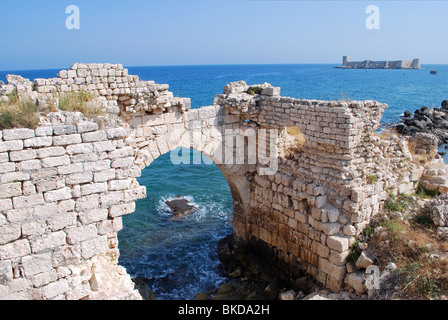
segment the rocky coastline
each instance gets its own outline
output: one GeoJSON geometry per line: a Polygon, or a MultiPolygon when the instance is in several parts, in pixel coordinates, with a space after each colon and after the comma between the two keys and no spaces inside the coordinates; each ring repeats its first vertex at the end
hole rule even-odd
{"type": "Polygon", "coordinates": [[[430,142],[439,145],[437,146],[448,143],[448,100],[443,100],[440,108],[430,108],[423,106],[412,113],[409,110],[405,111],[399,123],[394,126],[397,132],[406,136],[419,136],[426,135],[432,141],[430,142]]]}

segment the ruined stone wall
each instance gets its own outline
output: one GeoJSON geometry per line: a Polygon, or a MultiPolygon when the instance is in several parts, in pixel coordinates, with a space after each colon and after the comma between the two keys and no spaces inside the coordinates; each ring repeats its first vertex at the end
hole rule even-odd
{"type": "Polygon", "coordinates": [[[146,196],[146,188],[139,186],[135,178],[140,175],[140,169],[134,165],[133,147],[125,144],[128,128],[121,123],[110,123],[107,129],[101,130],[97,123],[88,120],[79,113],[55,113],[49,115],[43,125],[35,129],[14,129],[0,131],[0,212],[0,299],[111,299],[118,298],[123,299],[140,297],[133,290],[133,284],[125,270],[118,266],[117,232],[122,228],[121,216],[133,212],[136,200],[146,196]]]}
{"type": "Polygon", "coordinates": [[[269,250],[273,263],[292,275],[305,271],[329,288],[337,291],[350,284],[346,260],[350,246],[373,216],[379,212],[388,194],[409,193],[414,189],[423,171],[422,166],[414,161],[405,141],[394,135],[382,136],[375,133],[386,105],[372,101],[327,101],[296,99],[280,96],[280,89],[269,84],[249,85],[242,81],[227,85],[210,106],[190,110],[190,99],[173,97],[167,86],[139,80],[120,65],[100,64],[77,64],[70,69],[59,72],[58,78],[29,80],[11,75],[2,91],[7,98],[15,89],[21,99],[35,99],[39,104],[52,103],[67,92],[91,91],[95,102],[108,114],[95,120],[86,118],[79,113],[55,112],[41,118],[41,125],[35,129],[0,130],[0,299],[110,299],[139,298],[125,270],[118,266],[117,232],[122,228],[121,216],[134,212],[136,200],[146,196],[145,187],[140,186],[135,178],[159,156],[180,147],[194,148],[208,156],[219,168],[228,182],[234,202],[234,232],[237,239],[246,244],[257,243],[269,250]],[[250,162],[249,146],[255,146],[257,162],[250,162]],[[270,162],[259,161],[261,154],[270,155],[270,162]],[[245,157],[243,163],[235,161],[241,153],[245,157]]]}
{"type": "Polygon", "coordinates": [[[226,106],[230,112],[250,121],[240,125],[264,128],[276,128],[282,132],[279,143],[279,169],[275,174],[266,176],[255,173],[251,176],[251,190],[249,214],[246,226],[247,241],[263,242],[262,247],[268,247],[278,264],[291,274],[304,270],[326,286],[337,291],[344,287],[348,279],[345,260],[349,253],[350,246],[368,223],[380,210],[389,193],[410,193],[416,186],[423,171],[422,166],[413,162],[405,141],[396,136],[383,137],[375,133],[386,105],[371,101],[336,102],[294,99],[279,96],[279,88],[271,88],[266,84],[259,95],[252,96],[246,93],[250,88],[244,82],[231,84],[223,95],[216,96],[215,102],[226,106]],[[289,131],[295,134],[296,143],[291,143],[289,131]]]}

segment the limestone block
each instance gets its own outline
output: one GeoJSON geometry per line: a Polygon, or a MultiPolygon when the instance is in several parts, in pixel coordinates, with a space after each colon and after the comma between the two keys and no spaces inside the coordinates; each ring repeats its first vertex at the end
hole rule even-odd
{"type": "Polygon", "coordinates": [[[116,147],[111,140],[108,140],[104,141],[94,142],[93,145],[95,152],[99,153],[108,151],[112,151],[116,149],[116,147]]]}
{"type": "Polygon", "coordinates": [[[110,166],[113,168],[129,168],[133,166],[134,162],[134,157],[127,157],[125,158],[121,158],[113,160],[110,166]]]}
{"type": "Polygon", "coordinates": [[[67,73],[67,77],[70,78],[75,78],[77,77],[77,73],[76,70],[68,70],[67,73]]]}
{"type": "Polygon", "coordinates": [[[366,288],[364,284],[365,283],[365,279],[363,275],[358,273],[350,273],[347,278],[347,284],[353,288],[356,292],[358,294],[363,294],[365,291],[366,293],[366,288]]]}
{"type": "Polygon", "coordinates": [[[100,199],[98,194],[94,194],[87,196],[83,196],[77,199],[76,201],[76,205],[75,207],[78,212],[86,210],[94,209],[99,207],[100,203],[99,199],[100,199]]]}
{"type": "Polygon", "coordinates": [[[360,256],[356,262],[356,267],[360,269],[364,269],[373,264],[373,260],[369,257],[368,256],[365,251],[362,251],[361,255],[360,256]]]}
{"type": "Polygon", "coordinates": [[[35,134],[34,130],[30,129],[22,128],[18,128],[20,129],[13,129],[3,130],[3,140],[7,141],[12,140],[23,140],[29,138],[31,138],[35,136],[35,134]]]}
{"type": "Polygon", "coordinates": [[[30,179],[30,174],[26,172],[23,172],[20,171],[16,172],[11,172],[5,173],[0,175],[0,184],[3,184],[15,181],[25,181],[30,179]]]}
{"type": "Polygon", "coordinates": [[[329,248],[334,250],[338,252],[343,252],[349,249],[349,238],[346,236],[336,235],[332,235],[327,237],[327,245],[329,248]]]}
{"type": "Polygon", "coordinates": [[[124,190],[129,188],[131,181],[132,180],[126,179],[124,180],[112,180],[108,182],[108,189],[112,191],[120,190],[124,190]]]}
{"type": "Polygon", "coordinates": [[[114,159],[127,157],[135,155],[134,154],[134,149],[131,147],[126,147],[119,149],[115,150],[110,153],[109,154],[109,159],[114,159]]]}
{"type": "Polygon", "coordinates": [[[22,258],[22,263],[24,272],[26,277],[29,277],[39,273],[40,273],[52,270],[51,252],[46,252],[48,253],[35,254],[22,258]]]}
{"type": "Polygon", "coordinates": [[[42,287],[41,291],[43,299],[51,299],[56,297],[65,293],[69,290],[68,286],[68,282],[67,279],[63,278],[55,282],[53,282],[43,287],[42,287]]]}
{"type": "Polygon", "coordinates": [[[350,252],[350,250],[347,250],[343,252],[339,252],[334,250],[330,250],[330,254],[329,261],[334,264],[338,266],[344,266],[346,262],[346,259],[348,255],[350,252]]]}
{"type": "Polygon", "coordinates": [[[19,161],[30,160],[36,158],[37,154],[36,150],[30,150],[14,151],[10,152],[9,157],[10,157],[10,161],[19,161]]]}
{"type": "MultiPolygon", "coordinates": [[[[315,207],[316,206],[318,208],[322,208],[327,202],[327,196],[323,195],[316,197],[315,207]]],[[[334,221],[333,221],[331,222],[336,222],[334,221]]]]}
{"type": "Polygon", "coordinates": [[[326,246],[323,245],[319,242],[315,240],[312,244],[311,247],[311,251],[316,254],[323,258],[329,258],[330,249],[326,246]]]}
{"type": "Polygon", "coordinates": [[[107,209],[98,209],[100,208],[81,212],[79,215],[79,218],[82,224],[87,225],[95,222],[99,222],[107,219],[109,213],[107,209]]]}
{"type": "Polygon", "coordinates": [[[110,206],[118,204],[124,201],[124,192],[122,191],[115,191],[117,192],[112,192],[104,193],[100,195],[100,200],[101,206],[106,207],[110,207],[110,206]]]}
{"type": "Polygon", "coordinates": [[[139,199],[143,199],[146,198],[146,188],[145,186],[141,186],[139,187],[127,190],[124,191],[125,202],[126,201],[135,201],[139,199]]]}
{"type": "Polygon", "coordinates": [[[53,138],[53,145],[58,146],[65,145],[78,144],[82,143],[81,135],[79,134],[73,134],[69,135],[55,136],[53,138]]]}
{"type": "Polygon", "coordinates": [[[356,228],[352,225],[348,225],[343,228],[344,235],[345,234],[347,236],[354,236],[356,233],[356,228]]]}
{"type": "Polygon", "coordinates": [[[91,143],[79,143],[81,144],[68,145],[66,149],[68,154],[73,155],[80,154],[93,153],[94,149],[93,144],[91,143]]]}
{"type": "Polygon", "coordinates": [[[119,128],[110,128],[105,130],[108,139],[122,139],[126,137],[127,133],[126,129],[122,127],[117,127],[119,128]]]}
{"type": "Polygon", "coordinates": [[[33,160],[23,161],[18,164],[18,170],[21,171],[28,171],[37,170],[41,168],[42,167],[41,162],[42,161],[35,159],[37,160],[33,160]]]}
{"type": "Polygon", "coordinates": [[[76,225],[77,217],[75,213],[73,212],[68,211],[68,212],[53,214],[47,218],[46,223],[52,232],[56,231],[64,229],[64,228],[76,225]]]}
{"type": "Polygon", "coordinates": [[[97,228],[92,224],[88,225],[86,225],[71,227],[67,228],[65,231],[67,235],[67,243],[70,244],[74,244],[87,240],[93,239],[97,237],[97,228]]]}
{"type": "Polygon", "coordinates": [[[105,182],[110,180],[115,179],[115,169],[107,169],[102,171],[96,172],[94,173],[93,180],[95,182],[105,182]]]}
{"type": "Polygon", "coordinates": [[[112,168],[111,167],[111,161],[109,160],[102,160],[98,161],[95,161],[84,163],[84,170],[86,171],[90,171],[95,172],[104,170],[112,168]]]}
{"type": "Polygon", "coordinates": [[[23,141],[21,140],[14,140],[12,141],[8,141],[0,142],[0,152],[15,151],[22,150],[23,148],[23,141]]]}
{"type": "Polygon", "coordinates": [[[0,173],[5,173],[12,172],[16,171],[16,164],[11,162],[7,162],[9,163],[4,163],[0,164],[0,173]]]}
{"type": "Polygon", "coordinates": [[[102,235],[104,235],[117,232],[123,229],[123,225],[121,217],[116,218],[104,220],[99,223],[98,226],[98,233],[102,235]]]}
{"type": "Polygon", "coordinates": [[[82,134],[82,141],[85,142],[91,142],[102,141],[107,140],[107,135],[105,131],[103,130],[98,131],[85,133],[82,134]]]}
{"type": "MultiPolygon", "coordinates": [[[[0,199],[0,211],[5,211],[13,208],[12,204],[12,200],[10,199],[0,199]]],[[[1,217],[0,220],[0,225],[2,224],[1,221],[1,217]]]]}
{"type": "MultiPolygon", "coordinates": [[[[66,233],[63,231],[58,231],[43,236],[32,239],[30,243],[31,245],[32,252],[35,253],[47,252],[51,249],[53,250],[61,246],[66,245],[66,233]]],[[[52,267],[51,265],[50,268],[52,267]]]]}
{"type": "Polygon", "coordinates": [[[61,166],[57,168],[58,170],[58,174],[63,175],[77,173],[79,173],[83,171],[83,164],[81,163],[75,163],[73,164],[68,165],[64,166],[61,166]]]}
{"type": "Polygon", "coordinates": [[[84,121],[82,122],[78,122],[76,125],[78,134],[79,133],[85,133],[98,130],[98,124],[94,122],[84,121]]]}
{"type": "Polygon", "coordinates": [[[42,194],[36,194],[32,195],[22,196],[12,198],[14,208],[17,209],[26,208],[30,208],[34,207],[38,205],[44,204],[44,200],[42,194]]]}
{"type": "Polygon", "coordinates": [[[60,189],[46,192],[44,195],[45,201],[49,202],[53,202],[58,201],[70,199],[72,196],[71,192],[71,188],[67,187],[60,189]]]}
{"type": "Polygon", "coordinates": [[[53,282],[57,281],[59,277],[57,272],[54,268],[52,270],[35,275],[32,278],[33,286],[38,288],[46,285],[53,282]]]}
{"type": "Polygon", "coordinates": [[[51,157],[42,159],[42,167],[46,168],[51,167],[61,166],[70,164],[70,160],[69,156],[65,155],[64,156],[56,157],[51,157]]]}
{"type": "Polygon", "coordinates": [[[0,226],[0,245],[3,245],[12,241],[19,239],[21,236],[21,225],[19,224],[6,224],[2,226],[0,226]]]}
{"type": "Polygon", "coordinates": [[[6,152],[2,153],[0,153],[0,163],[4,163],[9,161],[9,154],[6,152]]]}
{"type": "Polygon", "coordinates": [[[132,213],[135,211],[135,202],[131,202],[133,203],[128,203],[117,205],[112,206],[109,211],[109,216],[112,218],[118,217],[124,215],[132,213]]]}
{"type": "Polygon", "coordinates": [[[89,195],[95,193],[107,192],[107,184],[106,182],[102,182],[100,183],[94,183],[86,184],[81,186],[81,193],[84,197],[84,195],[89,195]]]}
{"type": "Polygon", "coordinates": [[[18,258],[28,255],[32,252],[31,251],[30,245],[28,239],[21,239],[4,245],[0,245],[0,260],[6,260],[18,258]]]}
{"type": "Polygon", "coordinates": [[[37,157],[42,159],[43,158],[59,156],[66,154],[66,152],[65,148],[61,147],[48,147],[50,148],[45,148],[37,149],[37,157]]]}
{"type": "Polygon", "coordinates": [[[55,125],[53,128],[53,133],[56,135],[64,135],[75,134],[77,131],[77,129],[75,125],[68,125],[62,124],[64,125],[55,125]]]}
{"type": "Polygon", "coordinates": [[[88,259],[95,255],[101,254],[108,251],[108,245],[107,236],[101,236],[87,241],[82,242],[81,247],[81,254],[84,259],[88,259]]]}
{"type": "Polygon", "coordinates": [[[323,258],[319,258],[319,266],[318,264],[319,269],[338,281],[340,281],[344,279],[346,273],[346,269],[345,266],[338,266],[332,263],[328,260],[323,258]]]}

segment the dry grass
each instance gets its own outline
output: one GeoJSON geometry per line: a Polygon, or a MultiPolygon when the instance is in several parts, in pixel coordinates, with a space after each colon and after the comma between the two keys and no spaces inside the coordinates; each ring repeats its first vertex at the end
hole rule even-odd
{"type": "Polygon", "coordinates": [[[13,93],[9,98],[8,103],[2,103],[0,106],[0,129],[25,128],[31,128],[33,129],[37,127],[39,123],[39,109],[33,101],[24,100],[20,102],[17,96],[16,98],[13,93]]]}
{"type": "Polygon", "coordinates": [[[389,139],[393,136],[398,136],[398,133],[395,127],[387,127],[389,128],[385,128],[381,133],[375,133],[374,135],[378,137],[383,140],[389,139]]]}
{"type": "Polygon", "coordinates": [[[422,209],[407,220],[402,218],[386,219],[377,219],[365,231],[368,237],[368,252],[375,257],[375,263],[382,271],[389,262],[395,262],[400,280],[400,289],[392,295],[394,299],[437,299],[448,293],[448,258],[442,258],[448,251],[448,242],[437,239],[436,230],[426,209],[422,209]]]}
{"type": "Polygon", "coordinates": [[[83,113],[86,117],[93,118],[103,115],[103,111],[101,109],[90,104],[93,98],[90,92],[84,91],[80,91],[78,92],[72,92],[64,94],[59,97],[59,109],[63,111],[79,112],[83,113]]]}

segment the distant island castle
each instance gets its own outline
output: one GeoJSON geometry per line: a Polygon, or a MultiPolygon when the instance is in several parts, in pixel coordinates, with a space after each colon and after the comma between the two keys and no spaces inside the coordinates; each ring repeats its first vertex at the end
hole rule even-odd
{"type": "Polygon", "coordinates": [[[394,61],[371,61],[373,60],[355,61],[351,62],[349,56],[343,56],[342,66],[338,66],[335,68],[359,69],[421,69],[420,64],[420,59],[414,59],[411,61],[400,60],[394,61]]]}

